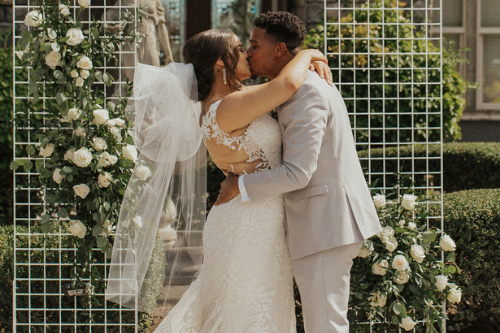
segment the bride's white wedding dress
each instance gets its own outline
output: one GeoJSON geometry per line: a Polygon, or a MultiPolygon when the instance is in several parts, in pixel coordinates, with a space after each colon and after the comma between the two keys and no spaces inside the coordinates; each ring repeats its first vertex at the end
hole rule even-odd
{"type": "MultiPolygon", "coordinates": [[[[242,202],[239,195],[229,202],[212,208],[206,221],[203,238],[204,260],[198,277],[191,285],[181,299],[155,331],[163,333],[295,333],[295,318],[292,269],[285,238],[283,201],[281,196],[258,202],[242,202]]],[[[251,123],[243,135],[234,138],[224,133],[217,125],[215,114],[220,101],[213,103],[203,117],[202,124],[205,140],[216,139],[217,143],[236,149],[244,149],[249,157],[248,161],[262,161],[257,166],[257,172],[264,169],[278,167],[281,163],[281,136],[278,123],[268,114],[251,123]]]]}

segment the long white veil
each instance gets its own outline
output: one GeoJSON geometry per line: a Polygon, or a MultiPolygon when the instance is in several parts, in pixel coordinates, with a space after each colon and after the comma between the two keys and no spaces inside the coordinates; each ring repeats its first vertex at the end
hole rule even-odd
{"type": "Polygon", "coordinates": [[[205,217],[206,189],[206,149],[202,141],[202,134],[199,124],[201,105],[197,100],[197,85],[193,66],[189,64],[172,63],[163,68],[138,63],[135,71],[133,97],[130,102],[135,110],[135,119],[132,131],[133,138],[139,153],[134,170],[125,192],[119,216],[107,284],[106,299],[118,303],[123,306],[149,312],[153,310],[162,286],[148,287],[148,281],[166,277],[164,284],[169,286],[175,282],[181,269],[188,267],[191,274],[201,265],[202,256],[201,247],[203,225],[205,217]],[[165,258],[165,242],[158,242],[159,226],[170,241],[169,260],[167,268],[161,260],[151,265],[152,254],[159,253],[156,257],[165,258]],[[160,227],[160,220],[166,225],[160,227]]]}

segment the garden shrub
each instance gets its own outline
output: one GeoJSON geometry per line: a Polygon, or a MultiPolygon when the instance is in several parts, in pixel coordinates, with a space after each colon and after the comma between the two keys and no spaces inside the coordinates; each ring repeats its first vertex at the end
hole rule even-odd
{"type": "MultiPolygon", "coordinates": [[[[463,190],[485,188],[500,188],[500,171],[500,143],[465,143],[443,143],[443,185],[445,193],[463,190]]],[[[398,147],[390,147],[358,151],[359,157],[387,157],[392,158],[399,157],[400,161],[408,160],[401,163],[402,171],[411,171],[413,162],[415,170],[430,170],[437,173],[441,168],[439,159],[426,159],[410,161],[412,156],[419,157],[429,156],[434,157],[441,157],[440,144],[432,145],[402,145],[398,147]]],[[[365,159],[360,162],[366,171],[370,165],[370,171],[375,172],[384,170],[397,170],[397,160],[378,160],[374,159],[369,162],[365,159]]],[[[425,175],[415,175],[416,186],[425,185],[425,175]]],[[[441,184],[440,175],[436,174],[433,180],[434,184],[441,184]]]]}
{"type": "MultiPolygon", "coordinates": [[[[17,263],[30,263],[35,265],[18,265],[16,273],[18,293],[30,293],[31,297],[23,296],[17,296],[17,308],[44,308],[48,311],[31,311],[31,322],[54,324],[60,323],[59,310],[70,310],[76,308],[85,309],[85,300],[81,297],[59,296],[64,285],[70,283],[69,279],[61,281],[60,277],[71,277],[72,265],[61,266],[61,272],[57,266],[43,266],[43,262],[51,265],[64,264],[73,261],[71,251],[59,251],[50,249],[56,249],[60,246],[64,248],[73,246],[73,236],[64,237],[54,236],[37,236],[33,235],[30,237],[16,236],[17,248],[25,248],[38,249],[31,251],[18,250],[16,254],[17,263]],[[22,278],[44,278],[44,270],[46,281],[26,281],[22,278]],[[63,244],[59,243],[61,238],[63,244]],[[46,251],[41,251],[44,247],[46,251]],[[48,296],[43,296],[44,292],[48,296]],[[38,293],[42,295],[33,295],[38,293]]],[[[0,328],[0,332],[13,332],[12,304],[14,271],[14,225],[0,226],[0,270],[4,274],[0,274],[0,328]]],[[[134,311],[119,312],[117,305],[108,301],[106,318],[103,311],[99,310],[103,307],[104,296],[98,295],[94,300],[102,304],[92,303],[92,321],[102,323],[107,319],[107,323],[134,323],[134,311]],[[114,307],[118,311],[108,311],[114,307]]],[[[145,313],[139,313],[139,332],[147,332],[153,324],[152,316],[145,313]]],[[[152,272],[155,278],[148,279],[146,289],[150,291],[161,292],[162,279],[157,272],[152,272]]],[[[163,270],[164,253],[160,251],[154,251],[152,259],[152,268],[163,270]]],[[[80,323],[88,322],[89,311],[79,310],[76,321],[80,323]]],[[[28,322],[29,311],[21,311],[18,315],[17,322],[28,322]]],[[[73,316],[73,311],[64,311],[63,321],[70,324],[75,320],[68,317],[73,316]]],[[[95,262],[104,262],[103,253],[96,253],[95,262]]],[[[17,226],[17,232],[27,234],[28,228],[17,226]]],[[[116,332],[120,330],[119,326],[114,327],[110,325],[107,332],[116,332]]],[[[33,326],[31,332],[44,332],[44,328],[33,326]]],[[[121,332],[134,332],[133,326],[129,329],[123,328],[121,332]]],[[[103,293],[103,286],[101,285],[96,288],[97,292],[103,293]]],[[[85,331],[87,329],[79,325],[79,330],[85,331]]],[[[158,248],[160,238],[156,241],[158,248]]],[[[97,265],[98,269],[103,269],[97,265]]]]}
{"type": "MultiPolygon", "coordinates": [[[[375,0],[370,2],[369,8],[365,5],[340,18],[339,24],[329,25],[327,29],[329,60],[330,67],[342,69],[333,71],[333,82],[341,82],[341,93],[344,98],[348,111],[356,114],[350,118],[356,121],[356,128],[371,128],[356,130],[356,142],[371,143],[420,141],[418,142],[440,141],[441,127],[440,104],[443,100],[443,135],[448,142],[461,138],[461,134],[458,122],[465,105],[464,93],[468,85],[455,67],[456,59],[443,50],[443,66],[440,72],[440,49],[432,44],[412,23],[405,12],[399,7],[396,0],[375,0]],[[398,131],[373,130],[383,128],[405,128],[398,131]],[[441,72],[443,85],[442,98],[440,88],[441,72]],[[370,21],[370,25],[358,24],[370,21]],[[399,84],[381,84],[395,82],[399,84]],[[368,76],[367,67],[371,68],[368,76]],[[341,41],[340,49],[337,41],[341,41]],[[372,115],[365,113],[378,113],[372,115]]],[[[324,26],[320,24],[308,33],[305,42],[306,47],[324,50],[324,26]]]]}
{"type": "Polygon", "coordinates": [[[444,194],[444,205],[445,231],[456,241],[456,262],[462,273],[454,278],[462,289],[462,301],[455,306],[448,306],[449,319],[447,325],[449,331],[471,327],[470,332],[500,332],[500,266],[497,261],[500,256],[500,189],[477,189],[444,194]]]}

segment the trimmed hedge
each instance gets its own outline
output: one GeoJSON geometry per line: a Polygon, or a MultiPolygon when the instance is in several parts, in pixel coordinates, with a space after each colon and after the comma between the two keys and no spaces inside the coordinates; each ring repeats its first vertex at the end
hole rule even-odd
{"type": "Polygon", "coordinates": [[[500,332],[500,266],[498,262],[500,255],[500,189],[477,189],[444,194],[444,205],[445,230],[455,241],[457,246],[456,255],[456,261],[462,272],[454,278],[462,289],[462,301],[456,306],[449,306],[448,313],[450,318],[447,325],[449,331],[458,330],[465,332],[500,332]]]}
{"type": "MultiPolygon", "coordinates": [[[[30,277],[40,278],[44,276],[48,278],[71,277],[72,266],[62,266],[61,271],[55,266],[44,267],[43,263],[54,265],[71,262],[72,258],[71,251],[57,251],[59,244],[59,236],[35,236],[27,237],[17,236],[17,248],[48,249],[44,251],[38,250],[28,251],[17,251],[17,263],[35,263],[31,267],[19,265],[16,272],[18,279],[30,277]]],[[[21,308],[47,308],[47,312],[39,311],[31,311],[31,322],[54,324],[60,324],[59,311],[50,309],[61,309],[86,308],[82,297],[59,296],[61,288],[69,281],[54,280],[47,282],[18,280],[16,285],[19,293],[31,293],[32,297],[22,296],[17,297],[17,306],[21,308]],[[43,293],[52,295],[44,297],[43,293]],[[42,295],[32,295],[38,292],[42,295]]],[[[12,304],[14,271],[14,225],[0,226],[0,271],[4,274],[0,274],[0,328],[0,332],[13,332],[12,304]]],[[[154,250],[152,260],[154,269],[147,273],[151,278],[146,281],[148,293],[155,293],[154,300],[161,289],[163,281],[164,257],[164,252],[154,250]]],[[[134,323],[134,311],[128,311],[121,314],[118,310],[118,306],[108,302],[108,309],[115,306],[118,311],[108,311],[106,319],[108,323],[127,323],[134,323]]],[[[93,305],[92,319],[96,322],[105,322],[104,312],[98,309],[105,301],[103,295],[98,295],[93,305]]],[[[139,314],[139,332],[147,332],[153,326],[153,319],[151,315],[144,313],[139,314]]],[[[88,323],[89,311],[78,311],[76,321],[80,323],[88,323]]],[[[30,313],[23,311],[18,313],[17,317],[18,322],[28,322],[30,313]]],[[[72,246],[73,236],[62,237],[63,247],[72,246]]],[[[74,315],[69,312],[61,318],[68,324],[74,320],[68,317],[74,315]]],[[[44,327],[33,327],[31,332],[44,332],[44,327]]],[[[121,329],[117,326],[108,328],[108,332],[117,332],[121,329]]],[[[18,232],[27,233],[27,227],[17,227],[18,232]]],[[[121,332],[135,332],[132,328],[123,328],[121,332]]],[[[98,286],[95,291],[103,293],[102,286],[98,286]]],[[[80,327],[78,331],[86,332],[88,327],[80,327]]],[[[156,248],[159,248],[161,240],[157,238],[156,248]]],[[[103,258],[94,258],[99,262],[103,262],[103,258]]]]}
{"type": "MultiPolygon", "coordinates": [[[[500,188],[500,147],[500,143],[444,143],[443,148],[443,156],[444,192],[451,192],[470,189],[491,188],[500,188]]],[[[369,157],[399,157],[403,161],[407,158],[407,163],[402,162],[402,171],[411,171],[411,156],[422,157],[429,156],[438,158],[441,154],[439,145],[435,144],[430,146],[422,145],[401,145],[400,147],[380,148],[358,151],[359,158],[369,157]]],[[[397,170],[397,160],[371,160],[370,172],[383,172],[385,163],[385,170],[397,170]]],[[[415,170],[426,170],[427,162],[431,171],[439,172],[441,167],[439,159],[426,161],[428,160],[414,160],[415,170]]],[[[425,176],[415,176],[416,187],[425,183],[425,176]]],[[[365,170],[369,168],[368,161],[364,160],[360,162],[365,170]]],[[[438,185],[441,181],[437,174],[433,181],[438,185]]],[[[386,183],[392,183],[389,178],[386,183]]]]}

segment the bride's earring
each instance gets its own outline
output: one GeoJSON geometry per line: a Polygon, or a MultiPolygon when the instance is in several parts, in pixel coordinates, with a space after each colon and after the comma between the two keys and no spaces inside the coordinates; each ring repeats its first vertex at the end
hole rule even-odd
{"type": "Polygon", "coordinates": [[[227,84],[226,74],[226,70],[227,69],[223,68],[223,83],[226,84],[227,84]]]}

